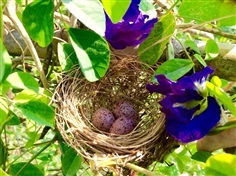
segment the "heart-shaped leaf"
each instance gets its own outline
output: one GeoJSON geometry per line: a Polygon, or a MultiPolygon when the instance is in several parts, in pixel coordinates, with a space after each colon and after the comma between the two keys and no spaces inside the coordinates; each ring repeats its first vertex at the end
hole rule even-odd
{"type": "Polygon", "coordinates": [[[159,22],[156,23],[153,29],[146,40],[139,46],[138,53],[140,57],[140,60],[149,64],[152,65],[156,64],[156,63],[162,55],[167,43],[170,39],[175,29],[175,18],[173,14],[168,14],[166,15],[161,17],[159,21],[159,22]]]}
{"type": "Polygon", "coordinates": [[[102,0],[102,3],[106,12],[110,18],[113,23],[116,23],[120,21],[126,12],[131,2],[130,0],[121,0],[117,1],[109,0],[102,0]]]}
{"type": "Polygon", "coordinates": [[[50,44],[53,38],[54,30],[53,17],[54,11],[54,7],[53,0],[37,0],[33,2],[26,6],[25,10],[23,11],[22,20],[23,24],[27,31],[30,37],[35,41],[42,47],[45,47],[50,44]]]}
{"type": "Polygon", "coordinates": [[[87,80],[91,82],[99,80],[100,78],[104,76],[106,72],[109,67],[110,59],[110,54],[109,47],[105,39],[104,39],[93,31],[86,30],[74,28],[70,28],[69,30],[69,34],[72,45],[75,51],[82,71],[87,80]]]}
{"type": "MultiPolygon", "coordinates": [[[[172,59],[165,62],[157,68],[157,69],[154,74],[155,75],[159,74],[163,74],[169,79],[174,81],[178,79],[184,75],[189,71],[191,70],[191,69],[194,65],[194,63],[189,60],[183,59],[172,59]]],[[[153,76],[153,81],[156,82],[156,81],[153,76]]]]}
{"type": "MultiPolygon", "coordinates": [[[[51,107],[44,103],[40,101],[36,101],[32,100],[25,103],[17,103],[14,108],[16,108],[23,116],[28,118],[38,123],[39,124],[47,126],[54,128],[55,123],[54,121],[55,113],[53,109],[51,107]]],[[[15,112],[14,109],[13,111],[15,112]]]]}
{"type": "Polygon", "coordinates": [[[68,10],[78,19],[85,25],[89,28],[97,33],[102,36],[104,36],[105,32],[105,16],[102,4],[99,0],[62,0],[63,3],[68,10]]]}

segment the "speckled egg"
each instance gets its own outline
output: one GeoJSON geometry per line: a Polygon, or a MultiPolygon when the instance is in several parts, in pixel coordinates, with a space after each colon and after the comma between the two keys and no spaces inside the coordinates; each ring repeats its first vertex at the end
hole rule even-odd
{"type": "Polygon", "coordinates": [[[114,122],[115,122],[115,118],[112,112],[105,108],[101,108],[97,109],[93,114],[92,117],[92,124],[98,129],[105,132],[109,132],[109,130],[114,122]]]}
{"type": "Polygon", "coordinates": [[[122,116],[124,117],[121,117],[117,119],[116,120],[112,125],[110,129],[110,133],[121,135],[127,134],[131,132],[137,125],[137,121],[133,118],[129,118],[122,116]]]}
{"type": "Polygon", "coordinates": [[[135,120],[138,116],[138,114],[133,105],[129,102],[125,100],[120,100],[122,101],[119,101],[115,104],[113,108],[113,112],[116,118],[124,117],[124,116],[128,118],[135,118],[135,120]]]}

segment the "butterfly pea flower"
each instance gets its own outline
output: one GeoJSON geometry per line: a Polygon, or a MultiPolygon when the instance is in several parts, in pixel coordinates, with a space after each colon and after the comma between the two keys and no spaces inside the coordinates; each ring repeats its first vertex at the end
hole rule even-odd
{"type": "Polygon", "coordinates": [[[220,119],[221,111],[220,107],[218,103],[215,98],[210,96],[207,91],[206,86],[206,82],[209,75],[213,73],[213,70],[209,67],[205,67],[202,71],[195,73],[190,76],[185,76],[181,78],[175,82],[170,80],[163,75],[156,75],[155,77],[159,84],[147,84],[146,88],[152,93],[157,92],[166,96],[159,102],[161,106],[161,111],[165,113],[166,119],[166,128],[167,132],[177,140],[181,141],[182,143],[186,143],[194,141],[200,139],[209,133],[210,130],[216,126],[220,119]]]}
{"type": "Polygon", "coordinates": [[[153,28],[158,19],[156,18],[149,19],[149,15],[145,14],[144,13],[140,11],[139,6],[141,0],[132,0],[132,1],[128,9],[120,22],[113,24],[112,22],[106,13],[105,12],[106,18],[106,26],[105,37],[112,47],[116,49],[123,49],[127,47],[128,46],[136,46],[138,45],[146,39],[153,28]]]}

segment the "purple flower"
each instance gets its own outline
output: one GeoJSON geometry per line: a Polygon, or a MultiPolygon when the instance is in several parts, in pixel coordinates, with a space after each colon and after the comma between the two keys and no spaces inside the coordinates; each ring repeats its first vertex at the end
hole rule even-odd
{"type": "Polygon", "coordinates": [[[118,49],[123,49],[127,47],[128,46],[135,46],[139,44],[145,40],[146,39],[157,21],[157,17],[149,20],[149,16],[144,14],[139,10],[139,6],[140,0],[132,0],[132,1],[129,7],[122,20],[116,24],[113,24],[107,14],[105,14],[106,16],[106,27],[105,36],[107,40],[111,45],[113,48],[118,49]]]}
{"type": "Polygon", "coordinates": [[[166,117],[166,131],[176,139],[184,143],[187,143],[201,138],[208,134],[209,131],[217,124],[220,119],[221,109],[214,97],[209,96],[206,87],[206,81],[208,77],[214,71],[209,67],[205,67],[202,71],[194,73],[190,76],[186,76],[180,79],[176,83],[168,79],[163,75],[156,75],[155,77],[159,84],[147,84],[147,88],[151,93],[156,92],[165,95],[164,99],[160,101],[160,105],[162,106],[161,111],[165,113],[166,117]]]}

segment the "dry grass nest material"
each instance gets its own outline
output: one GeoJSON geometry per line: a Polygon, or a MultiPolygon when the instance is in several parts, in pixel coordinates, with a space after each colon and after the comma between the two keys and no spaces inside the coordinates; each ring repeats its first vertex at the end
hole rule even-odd
{"type": "Polygon", "coordinates": [[[63,79],[58,85],[56,89],[55,99],[57,106],[56,110],[57,112],[57,126],[65,141],[71,146],[80,154],[90,161],[94,161],[97,167],[102,167],[114,164],[125,164],[128,162],[134,162],[138,165],[143,166],[148,166],[154,161],[161,161],[166,154],[170,152],[174,145],[174,140],[166,134],[164,123],[165,119],[158,106],[158,101],[162,98],[158,95],[150,95],[146,88],[146,83],[150,82],[153,70],[138,62],[136,58],[111,59],[110,67],[106,75],[100,80],[96,82],[89,82],[84,78],[79,70],[74,70],[69,73],[63,75],[63,79]],[[122,99],[125,99],[131,102],[139,113],[139,124],[132,132],[126,135],[122,135],[118,136],[99,131],[91,122],[91,117],[95,110],[101,107],[104,107],[111,110],[114,103],[122,99]],[[99,165],[99,161],[103,161],[103,164],[99,165]],[[112,161],[105,164],[104,161],[112,161]]]}

